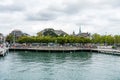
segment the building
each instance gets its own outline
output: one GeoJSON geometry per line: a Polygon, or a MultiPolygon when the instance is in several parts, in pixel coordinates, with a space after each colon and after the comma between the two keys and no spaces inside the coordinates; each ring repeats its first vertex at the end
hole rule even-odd
{"type": "Polygon", "coordinates": [[[67,35],[67,33],[61,30],[55,30],[52,28],[47,28],[41,31],[40,32],[43,36],[45,32],[52,32],[56,34],[58,36],[63,35],[67,35]]]}
{"type": "Polygon", "coordinates": [[[55,32],[58,36],[63,35],[67,35],[67,33],[61,30],[55,30],[55,32]]]}
{"type": "Polygon", "coordinates": [[[39,32],[43,33],[42,34],[47,31],[53,31],[54,33],[54,29],[52,28],[47,28],[39,32]]]}
{"type": "Polygon", "coordinates": [[[23,31],[17,30],[13,30],[10,34],[14,36],[16,37],[14,38],[18,38],[22,36],[30,36],[26,33],[21,32],[23,31]]]}
{"type": "Polygon", "coordinates": [[[79,36],[89,38],[90,38],[90,33],[86,32],[88,33],[83,33],[76,35],[79,36]]]}
{"type": "Polygon", "coordinates": [[[79,29],[79,33],[77,34],[76,35],[74,31],[73,34],[73,35],[83,37],[90,38],[90,33],[86,32],[88,33],[83,33],[81,30],[81,26],[79,29]]]}

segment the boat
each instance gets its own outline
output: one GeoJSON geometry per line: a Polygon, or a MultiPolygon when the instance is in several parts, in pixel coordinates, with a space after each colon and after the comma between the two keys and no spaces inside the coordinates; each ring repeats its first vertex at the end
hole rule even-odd
{"type": "Polygon", "coordinates": [[[5,56],[6,52],[6,50],[2,49],[0,49],[0,56],[5,56]]]}
{"type": "Polygon", "coordinates": [[[9,48],[7,47],[3,44],[4,45],[0,45],[0,56],[5,56],[9,48]]]}

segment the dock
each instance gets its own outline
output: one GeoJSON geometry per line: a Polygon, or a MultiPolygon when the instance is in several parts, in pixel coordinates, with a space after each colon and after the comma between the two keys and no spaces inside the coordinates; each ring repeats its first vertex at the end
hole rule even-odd
{"type": "Polygon", "coordinates": [[[91,49],[94,51],[98,51],[98,53],[110,54],[115,55],[120,55],[120,50],[114,49],[91,49]]]}

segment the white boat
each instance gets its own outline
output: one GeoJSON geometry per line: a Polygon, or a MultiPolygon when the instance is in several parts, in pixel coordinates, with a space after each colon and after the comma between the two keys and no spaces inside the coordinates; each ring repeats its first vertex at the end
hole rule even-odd
{"type": "Polygon", "coordinates": [[[6,50],[1,48],[0,49],[0,56],[5,56],[6,50]]]}
{"type": "Polygon", "coordinates": [[[8,49],[5,45],[1,45],[3,46],[0,46],[0,56],[5,56],[9,48],[8,49]]]}

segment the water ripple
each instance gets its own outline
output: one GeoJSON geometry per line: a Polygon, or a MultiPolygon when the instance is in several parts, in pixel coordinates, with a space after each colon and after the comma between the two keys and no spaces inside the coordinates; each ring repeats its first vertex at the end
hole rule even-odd
{"type": "Polygon", "coordinates": [[[120,71],[120,67],[119,61],[120,63],[120,58],[119,56],[115,56],[103,54],[92,53],[68,53],[58,53],[60,54],[54,53],[38,53],[26,52],[28,53],[22,52],[14,52],[16,53],[10,52],[8,55],[3,58],[0,58],[0,80],[120,80],[120,75],[119,77],[120,71]]]}

